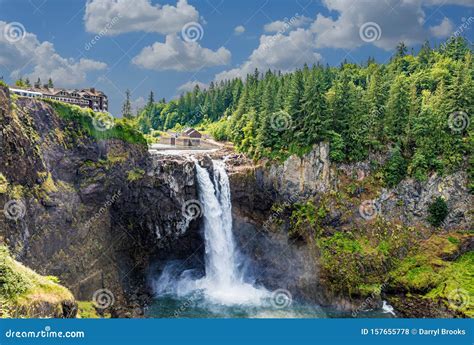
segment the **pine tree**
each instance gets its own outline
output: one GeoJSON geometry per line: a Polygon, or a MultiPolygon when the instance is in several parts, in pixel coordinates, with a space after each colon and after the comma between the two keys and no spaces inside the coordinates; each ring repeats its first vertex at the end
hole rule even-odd
{"type": "Polygon", "coordinates": [[[289,116],[289,119],[283,119],[282,125],[286,128],[280,128],[284,130],[284,138],[286,146],[293,144],[292,139],[301,135],[304,124],[303,121],[303,114],[302,103],[304,92],[304,87],[303,74],[301,70],[298,70],[292,75],[286,99],[286,110],[289,116]]]}
{"type": "Polygon", "coordinates": [[[327,137],[327,133],[330,128],[330,121],[328,109],[326,101],[324,86],[321,74],[313,72],[306,80],[304,94],[302,100],[302,107],[304,115],[302,132],[298,139],[303,146],[308,147],[322,140],[327,137]]]}
{"type": "Polygon", "coordinates": [[[342,72],[338,79],[335,82],[333,88],[334,95],[332,101],[332,118],[333,130],[338,133],[341,134],[346,142],[348,138],[349,122],[349,116],[356,113],[355,87],[346,72],[342,72]]]}
{"type": "Polygon", "coordinates": [[[387,137],[395,141],[403,135],[410,103],[409,98],[409,92],[408,94],[409,87],[407,78],[404,74],[400,74],[396,78],[391,87],[387,104],[387,117],[385,130],[387,137]]]}
{"type": "Polygon", "coordinates": [[[280,133],[273,128],[272,123],[274,119],[275,114],[278,109],[276,106],[275,101],[276,94],[275,93],[275,88],[276,84],[273,80],[269,80],[265,86],[265,89],[262,100],[262,107],[260,119],[260,123],[258,127],[257,136],[257,146],[260,151],[271,151],[272,148],[277,148],[281,147],[280,138],[281,137],[280,133]]]}
{"type": "Polygon", "coordinates": [[[149,107],[153,106],[153,105],[155,102],[154,96],[154,92],[152,91],[151,90],[148,98],[147,106],[149,107]]]}
{"type": "Polygon", "coordinates": [[[408,157],[413,154],[413,150],[415,146],[415,137],[413,128],[416,120],[419,115],[421,104],[418,96],[416,84],[412,82],[411,86],[410,86],[408,114],[406,122],[405,132],[405,136],[401,140],[403,144],[404,155],[408,157]]]}
{"type": "Polygon", "coordinates": [[[48,84],[47,84],[50,89],[54,88],[54,84],[51,78],[48,79],[48,84]]]}
{"type": "Polygon", "coordinates": [[[122,106],[122,116],[125,118],[129,119],[133,118],[133,116],[131,106],[131,99],[130,101],[131,94],[129,89],[127,89],[125,93],[125,100],[122,106]]]}
{"type": "Polygon", "coordinates": [[[418,59],[420,63],[424,65],[428,65],[431,61],[432,60],[433,52],[428,41],[425,41],[421,48],[419,53],[418,54],[418,59]]]}
{"type": "Polygon", "coordinates": [[[379,67],[374,65],[374,67],[370,72],[370,77],[368,83],[366,94],[365,93],[368,115],[367,124],[368,128],[367,139],[369,147],[369,151],[374,150],[381,147],[383,140],[383,133],[385,114],[386,111],[385,106],[386,97],[385,90],[379,67]]]}

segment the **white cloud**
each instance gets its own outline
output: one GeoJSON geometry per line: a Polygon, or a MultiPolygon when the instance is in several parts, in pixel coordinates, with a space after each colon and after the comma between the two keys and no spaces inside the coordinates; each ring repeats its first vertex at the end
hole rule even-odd
{"type": "Polygon", "coordinates": [[[474,2],[470,0],[390,0],[380,1],[360,0],[349,3],[344,0],[324,0],[323,3],[329,10],[338,14],[335,19],[331,16],[317,15],[316,19],[310,29],[315,33],[317,47],[341,48],[352,49],[369,43],[386,50],[393,50],[399,42],[404,41],[408,46],[420,43],[432,36],[437,37],[445,37],[447,32],[451,30],[452,23],[445,19],[440,25],[425,29],[425,20],[430,20],[425,16],[424,6],[451,5],[473,6],[474,2]],[[360,30],[367,23],[377,23],[371,27],[377,29],[367,34],[374,34],[377,39],[371,40],[369,36],[364,36],[365,40],[361,39],[360,30]]]}
{"type": "Polygon", "coordinates": [[[244,26],[240,25],[234,28],[234,34],[239,35],[243,34],[245,31],[246,30],[244,26]]]}
{"type": "MultiPolygon", "coordinates": [[[[83,85],[86,80],[88,72],[105,69],[107,66],[105,63],[84,58],[77,60],[60,56],[55,50],[54,45],[49,41],[40,42],[35,34],[24,31],[24,37],[15,42],[9,41],[5,35],[0,35],[0,64],[10,71],[10,78],[17,78],[21,76],[28,76],[32,81],[39,77],[44,81],[51,77],[57,86],[78,86],[83,85]]],[[[0,20],[0,32],[3,34],[6,23],[0,20]]]]}
{"type": "Polygon", "coordinates": [[[329,10],[338,12],[339,16],[335,19],[318,14],[310,29],[316,34],[316,42],[318,47],[344,48],[355,48],[367,43],[361,37],[359,31],[364,24],[369,22],[376,23],[380,29],[375,33],[381,37],[371,43],[376,46],[388,50],[393,49],[402,40],[408,45],[421,42],[427,37],[423,25],[425,17],[419,0],[403,0],[369,1],[365,0],[354,2],[350,7],[344,0],[325,0],[324,4],[329,10]]]}
{"type": "Polygon", "coordinates": [[[121,33],[138,31],[153,32],[168,34],[179,32],[186,23],[198,21],[199,17],[198,11],[185,0],[178,0],[176,6],[168,5],[153,5],[150,0],[89,0],[86,5],[86,9],[84,17],[85,25],[88,32],[95,33],[104,32],[107,27],[105,35],[116,35],[121,33]],[[113,21],[115,25],[110,25],[113,21]]]}
{"type": "Polygon", "coordinates": [[[230,62],[231,54],[226,48],[222,47],[215,51],[202,47],[196,42],[184,42],[175,35],[167,35],[164,43],[157,42],[150,46],[145,47],[139,54],[132,59],[133,63],[143,68],[159,71],[165,70],[186,71],[194,71],[206,67],[226,65],[230,62]]]}
{"type": "Polygon", "coordinates": [[[304,63],[311,64],[315,63],[321,60],[321,55],[314,51],[315,46],[312,33],[306,30],[300,28],[285,35],[280,34],[276,35],[262,35],[260,38],[260,45],[252,53],[248,60],[239,67],[234,69],[222,72],[216,76],[216,80],[232,79],[238,77],[244,78],[247,74],[252,73],[257,67],[261,72],[269,69],[282,71],[283,73],[291,71],[298,67],[301,67],[304,63]]]}
{"type": "Polygon", "coordinates": [[[290,31],[290,30],[301,27],[311,22],[310,18],[303,16],[297,15],[289,19],[285,18],[283,21],[279,20],[264,25],[264,31],[268,33],[273,33],[290,31]]]}
{"type": "Polygon", "coordinates": [[[441,5],[456,5],[463,6],[474,7],[474,2],[471,0],[425,0],[422,2],[426,5],[440,6],[441,5]]]}
{"type": "Polygon", "coordinates": [[[208,84],[197,81],[190,81],[184,84],[183,84],[177,88],[177,90],[179,94],[184,93],[191,91],[193,91],[196,85],[198,85],[201,90],[208,88],[208,84]]]}
{"type": "Polygon", "coordinates": [[[434,26],[430,27],[430,31],[433,36],[437,38],[444,38],[449,36],[454,31],[454,27],[452,23],[449,19],[445,17],[441,22],[439,25],[434,26]]]}

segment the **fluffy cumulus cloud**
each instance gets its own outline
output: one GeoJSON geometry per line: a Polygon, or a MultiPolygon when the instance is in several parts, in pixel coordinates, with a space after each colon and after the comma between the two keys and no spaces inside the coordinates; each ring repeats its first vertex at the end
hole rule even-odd
{"type": "Polygon", "coordinates": [[[325,16],[319,13],[311,26],[311,31],[316,35],[316,43],[318,47],[341,48],[351,49],[369,43],[386,50],[392,50],[402,40],[408,45],[420,43],[430,37],[446,37],[452,28],[452,23],[446,19],[438,25],[427,29],[424,21],[432,18],[426,18],[425,8],[441,5],[451,5],[472,6],[474,2],[470,0],[391,0],[380,1],[362,0],[349,3],[345,0],[323,0],[324,5],[336,16],[325,16]]]}
{"type": "Polygon", "coordinates": [[[86,80],[88,72],[105,69],[107,66],[105,63],[88,59],[80,59],[64,58],[56,52],[53,44],[47,41],[40,42],[35,34],[23,31],[23,28],[16,27],[21,36],[9,37],[5,32],[6,22],[0,21],[0,33],[4,33],[0,38],[0,64],[9,71],[10,77],[15,78],[22,76],[28,76],[32,81],[39,77],[44,80],[51,77],[59,86],[76,86],[83,85],[86,80]]]}
{"type": "Polygon", "coordinates": [[[89,0],[86,5],[84,19],[87,32],[95,33],[102,33],[106,35],[116,35],[121,33],[137,31],[154,32],[165,34],[175,33],[181,30],[186,23],[199,20],[199,12],[185,0],[178,0],[176,6],[168,5],[153,5],[150,0],[89,0]]]}
{"type": "Polygon", "coordinates": [[[339,16],[335,19],[318,14],[310,29],[316,34],[316,43],[318,47],[345,48],[355,48],[369,42],[380,48],[391,50],[402,40],[409,45],[421,42],[426,38],[425,30],[423,26],[425,15],[422,9],[420,0],[396,0],[376,1],[360,0],[349,5],[343,0],[325,0],[324,4],[329,10],[337,12],[339,16]]]}
{"type": "Polygon", "coordinates": [[[198,81],[190,81],[178,87],[177,91],[180,93],[184,93],[190,91],[192,91],[195,87],[197,85],[199,86],[201,90],[204,89],[206,89],[208,86],[209,85],[198,81]]]}
{"type": "Polygon", "coordinates": [[[241,25],[240,25],[234,28],[234,34],[239,35],[243,34],[245,31],[245,27],[241,25]]]}
{"type": "Polygon", "coordinates": [[[312,64],[321,60],[321,56],[313,50],[315,47],[312,34],[309,30],[299,29],[292,31],[287,35],[280,34],[274,35],[261,35],[259,47],[254,50],[247,61],[243,63],[240,67],[219,73],[216,77],[217,80],[231,79],[237,77],[243,77],[252,72],[257,68],[262,71],[269,70],[279,70],[283,72],[288,72],[300,67],[305,63],[312,64]]]}
{"type": "Polygon", "coordinates": [[[474,7],[474,2],[471,0],[424,0],[424,4],[429,5],[437,6],[446,5],[452,5],[467,6],[474,7]]]}
{"type": "Polygon", "coordinates": [[[444,38],[449,36],[453,33],[454,29],[454,27],[452,23],[449,19],[445,17],[441,22],[439,25],[432,26],[430,29],[431,34],[435,37],[438,38],[444,38]]]}
{"type": "Polygon", "coordinates": [[[264,31],[268,33],[272,33],[283,32],[287,31],[304,26],[311,22],[311,19],[304,16],[296,15],[290,19],[286,18],[284,20],[280,20],[268,23],[269,24],[264,25],[264,31]]]}
{"type": "Polygon", "coordinates": [[[186,71],[195,71],[207,67],[226,65],[230,62],[231,54],[228,50],[222,47],[215,51],[210,49],[201,47],[198,42],[186,42],[182,40],[176,35],[167,35],[164,43],[157,42],[150,46],[145,47],[137,56],[133,58],[132,62],[138,66],[147,69],[159,71],[165,70],[186,71]]]}

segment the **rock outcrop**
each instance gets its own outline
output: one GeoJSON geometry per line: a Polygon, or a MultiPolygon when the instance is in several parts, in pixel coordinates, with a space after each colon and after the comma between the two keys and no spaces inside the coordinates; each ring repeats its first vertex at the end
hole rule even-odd
{"type": "MultiPolygon", "coordinates": [[[[329,158],[329,146],[325,142],[315,146],[312,151],[302,157],[292,156],[282,163],[265,163],[255,166],[248,161],[236,160],[235,165],[230,158],[234,191],[234,199],[237,204],[249,209],[268,210],[274,201],[293,203],[297,201],[318,195],[339,192],[351,182],[355,185],[370,179],[374,179],[374,171],[371,167],[370,160],[383,163],[384,157],[371,157],[369,161],[350,164],[333,164],[329,158]]],[[[462,170],[446,176],[439,176],[435,173],[431,175],[427,181],[422,182],[411,179],[405,179],[394,188],[385,188],[379,183],[369,194],[362,183],[351,192],[361,203],[369,197],[377,207],[378,215],[389,220],[398,220],[407,225],[417,225],[428,226],[428,207],[436,197],[443,197],[446,201],[450,211],[442,227],[448,229],[468,229],[472,223],[472,217],[471,206],[474,200],[468,189],[468,177],[466,172],[462,170]]],[[[354,205],[357,212],[358,205],[354,205]]]]}
{"type": "Polygon", "coordinates": [[[146,279],[150,260],[197,251],[201,242],[196,222],[183,216],[182,205],[187,200],[196,198],[193,163],[184,159],[165,159],[150,156],[145,145],[135,144],[113,138],[98,140],[87,134],[80,122],[63,118],[48,103],[23,97],[12,102],[7,88],[0,87],[1,152],[0,157],[0,204],[10,216],[0,217],[0,241],[7,244],[15,258],[41,274],[57,276],[73,293],[78,300],[92,301],[95,291],[105,289],[113,293],[113,305],[108,306],[113,316],[139,316],[149,291],[146,279]]]}
{"type": "MultiPolygon", "coordinates": [[[[420,244],[433,242],[435,233],[446,232],[443,242],[458,241],[455,236],[449,236],[449,232],[468,231],[472,224],[472,210],[473,198],[469,191],[467,174],[462,170],[447,176],[432,175],[424,182],[406,179],[394,188],[387,188],[380,183],[370,161],[350,164],[334,164],[329,160],[328,145],[323,143],[315,146],[311,152],[301,157],[292,156],[283,163],[263,163],[256,165],[239,155],[230,155],[228,161],[230,170],[235,228],[234,232],[242,250],[252,260],[252,264],[258,271],[257,275],[264,285],[274,288],[286,288],[299,297],[350,312],[357,311],[361,305],[368,307],[366,296],[370,296],[370,307],[381,306],[383,288],[390,289],[389,271],[395,269],[396,261],[413,254],[423,262],[418,265],[426,265],[437,260],[425,258],[429,250],[417,252],[420,244]],[[428,207],[438,196],[446,200],[449,212],[439,229],[428,223],[428,207]],[[296,220],[294,211],[309,202],[315,207],[313,214],[304,213],[296,220]],[[331,259],[325,258],[321,268],[322,255],[329,255],[331,259]],[[326,252],[321,254],[321,247],[324,243],[326,252]],[[354,246],[345,250],[344,245],[354,246]],[[361,244],[365,243],[366,248],[360,248],[361,244]],[[336,233],[339,237],[332,239],[336,233]]],[[[410,307],[402,308],[408,289],[402,291],[394,289],[389,293],[402,296],[398,298],[391,297],[400,308],[401,315],[413,317],[408,310],[416,308],[416,300],[423,300],[421,295],[410,300],[410,307]]],[[[425,315],[456,316],[460,312],[444,309],[437,314],[434,310],[425,315]]],[[[459,242],[457,251],[459,255],[469,252],[464,242],[459,242]]],[[[370,159],[382,165],[385,157],[377,156],[370,159]]],[[[435,300],[431,303],[442,305],[447,301],[435,300]]],[[[452,262],[446,261],[445,266],[449,266],[452,262]]],[[[416,262],[412,269],[417,269],[416,262]]]]}

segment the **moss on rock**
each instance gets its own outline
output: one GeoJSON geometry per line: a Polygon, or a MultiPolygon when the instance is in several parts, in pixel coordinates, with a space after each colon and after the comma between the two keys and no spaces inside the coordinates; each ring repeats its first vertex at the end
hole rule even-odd
{"type": "Polygon", "coordinates": [[[67,289],[59,284],[56,277],[46,276],[42,276],[13,259],[10,255],[6,246],[0,246],[0,302],[0,317],[63,317],[65,313],[64,305],[74,305],[74,298],[71,292],[67,289]]]}

